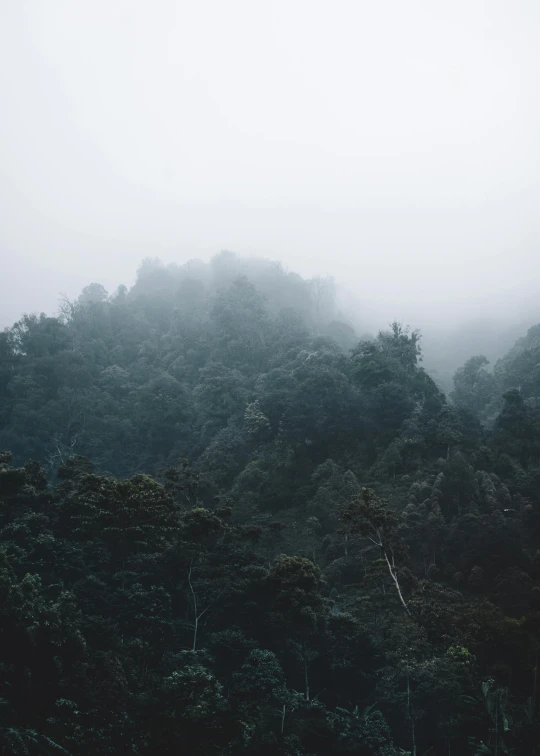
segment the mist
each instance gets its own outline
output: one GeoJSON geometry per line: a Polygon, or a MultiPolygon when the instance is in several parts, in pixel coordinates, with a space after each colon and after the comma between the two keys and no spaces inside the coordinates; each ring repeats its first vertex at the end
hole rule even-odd
{"type": "Polygon", "coordinates": [[[61,292],[75,298],[89,281],[100,281],[110,292],[120,283],[132,285],[139,262],[149,256],[180,264],[195,256],[207,261],[224,248],[243,256],[274,258],[303,276],[332,275],[359,309],[354,319],[371,331],[396,319],[423,330],[428,345],[430,329],[452,331],[473,320],[497,331],[538,320],[538,177],[540,111],[536,99],[540,60],[536,37],[540,8],[532,1],[431,3],[426,1],[370,3],[274,2],[268,9],[250,2],[187,2],[127,0],[71,3],[57,0],[46,4],[24,1],[3,5],[0,28],[1,84],[5,114],[0,125],[1,174],[0,183],[0,248],[5,270],[0,282],[0,327],[8,326],[24,312],[56,312],[61,292]]]}
{"type": "Polygon", "coordinates": [[[0,754],[255,756],[460,756],[540,754],[540,265],[540,103],[540,2],[533,0],[5,0],[0,3],[0,577],[0,754]]]}

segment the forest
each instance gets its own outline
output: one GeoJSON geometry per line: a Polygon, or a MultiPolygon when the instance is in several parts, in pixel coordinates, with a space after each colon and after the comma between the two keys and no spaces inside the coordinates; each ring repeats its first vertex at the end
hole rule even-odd
{"type": "Polygon", "coordinates": [[[89,284],[75,301],[63,297],[58,316],[25,315],[0,337],[0,754],[185,754],[191,756],[325,756],[330,753],[363,756],[538,756],[540,752],[540,695],[537,675],[540,647],[540,325],[532,328],[493,366],[479,353],[456,369],[448,396],[423,367],[421,333],[395,321],[377,334],[356,332],[340,309],[331,278],[306,280],[275,263],[222,253],[210,261],[165,265],[150,258],[141,263],[135,284],[110,294],[98,283],[89,284]]]}

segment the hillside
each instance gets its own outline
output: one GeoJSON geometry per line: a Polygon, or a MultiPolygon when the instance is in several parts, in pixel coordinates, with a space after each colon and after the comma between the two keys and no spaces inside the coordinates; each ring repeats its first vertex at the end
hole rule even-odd
{"type": "Polygon", "coordinates": [[[240,260],[225,252],[207,265],[196,260],[180,267],[146,260],[131,291],[123,287],[110,296],[98,283],[86,287],[76,302],[64,301],[60,317],[26,316],[0,336],[0,450],[0,537],[2,753],[251,754],[395,756],[540,753],[537,671],[540,631],[540,326],[533,327],[491,370],[484,356],[472,356],[457,372],[449,399],[422,367],[421,335],[396,323],[373,338],[359,338],[337,307],[332,280],[305,280],[270,262],[240,260]]]}

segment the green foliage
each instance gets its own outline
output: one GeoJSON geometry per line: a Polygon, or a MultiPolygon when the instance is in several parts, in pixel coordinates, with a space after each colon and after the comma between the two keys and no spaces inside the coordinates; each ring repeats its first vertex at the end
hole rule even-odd
{"type": "Polygon", "coordinates": [[[0,500],[0,750],[6,754],[191,754],[412,756],[490,753],[535,756],[540,740],[537,674],[540,649],[540,327],[533,328],[490,373],[484,357],[473,357],[456,372],[450,404],[421,366],[420,334],[394,323],[372,340],[357,342],[352,328],[340,320],[331,279],[306,281],[266,261],[245,261],[223,252],[208,265],[195,261],[180,266],[145,260],[134,287],[109,295],[98,283],[86,287],[76,302],[63,302],[59,318],[27,315],[0,336],[0,448],[0,500]]]}
{"type": "Polygon", "coordinates": [[[457,370],[453,378],[454,389],[450,396],[456,405],[464,407],[477,415],[481,416],[489,403],[493,400],[493,396],[495,385],[495,378],[487,369],[489,362],[484,356],[476,356],[470,358],[462,367],[457,370]]]}

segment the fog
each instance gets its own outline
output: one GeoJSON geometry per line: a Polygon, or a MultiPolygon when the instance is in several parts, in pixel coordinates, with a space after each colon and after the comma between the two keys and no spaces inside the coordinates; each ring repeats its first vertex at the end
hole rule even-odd
{"type": "Polygon", "coordinates": [[[431,2],[426,0],[248,2],[236,1],[52,0],[48,3],[19,0],[3,4],[0,13],[0,68],[3,114],[0,124],[0,256],[0,326],[7,326],[25,311],[56,311],[60,291],[74,297],[89,281],[100,281],[109,289],[133,282],[140,259],[149,256],[180,262],[196,256],[207,260],[222,249],[278,259],[304,276],[333,275],[370,328],[397,318],[429,333],[435,328],[450,329],[470,320],[487,323],[483,332],[506,333],[518,324],[540,321],[539,214],[540,107],[538,103],[540,6],[533,0],[431,2]]]}

